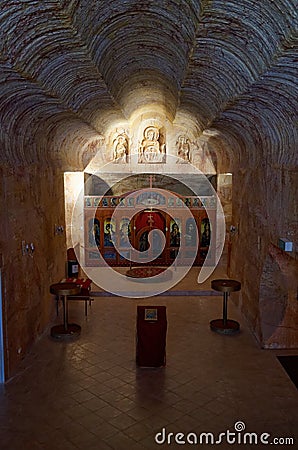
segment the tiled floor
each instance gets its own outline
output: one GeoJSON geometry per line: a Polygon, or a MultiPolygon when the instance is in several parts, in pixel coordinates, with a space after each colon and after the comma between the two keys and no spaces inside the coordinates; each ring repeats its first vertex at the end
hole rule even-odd
{"type": "MultiPolygon", "coordinates": [[[[248,433],[270,433],[269,443],[275,437],[298,437],[298,398],[297,391],[272,352],[261,350],[247,328],[244,320],[230,301],[229,316],[241,322],[241,333],[234,336],[223,336],[209,331],[209,321],[222,315],[222,298],[218,296],[175,296],[146,299],[134,299],[106,297],[96,298],[87,317],[84,316],[84,304],[70,304],[70,319],[83,325],[80,338],[72,342],[57,342],[50,339],[47,332],[24,361],[22,372],[3,387],[0,396],[0,450],[80,450],[182,448],[183,444],[175,444],[171,435],[169,444],[156,444],[154,436],[165,427],[167,433],[195,433],[188,436],[190,443],[183,445],[190,448],[209,448],[213,445],[190,445],[204,432],[214,433],[216,440],[219,433],[228,430],[232,433],[236,422],[243,421],[248,433]],[[166,367],[161,369],[139,369],[135,363],[135,330],[136,308],[137,304],[166,305],[168,322],[166,367]]],[[[213,444],[219,448],[257,448],[264,445],[241,444],[241,440],[236,444],[213,444]]],[[[183,289],[195,286],[195,268],[179,286],[183,289]]],[[[243,433],[237,433],[237,439],[243,438],[243,433]]],[[[288,447],[297,448],[297,443],[288,447]]],[[[286,445],[276,445],[280,449],[286,445]]]]}

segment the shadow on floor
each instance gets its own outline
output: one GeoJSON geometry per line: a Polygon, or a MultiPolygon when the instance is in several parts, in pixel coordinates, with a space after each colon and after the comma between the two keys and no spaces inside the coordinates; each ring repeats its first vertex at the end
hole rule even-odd
{"type": "Polygon", "coordinates": [[[298,355],[290,355],[288,356],[279,356],[277,357],[279,361],[288,375],[295,385],[298,390],[298,355]]]}

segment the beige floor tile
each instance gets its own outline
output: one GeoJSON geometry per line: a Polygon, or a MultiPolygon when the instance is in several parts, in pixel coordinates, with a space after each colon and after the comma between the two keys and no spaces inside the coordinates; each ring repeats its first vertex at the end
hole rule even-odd
{"type": "MultiPolygon", "coordinates": [[[[0,450],[72,450],[76,449],[91,450],[135,450],[160,448],[153,438],[164,427],[175,434],[179,432],[211,432],[215,434],[228,429],[232,430],[236,421],[244,421],[247,430],[260,433],[269,431],[273,436],[298,437],[298,401],[297,390],[276,359],[277,353],[260,349],[237,308],[229,301],[229,316],[241,322],[241,332],[236,336],[222,336],[210,331],[209,322],[222,314],[222,298],[218,296],[163,296],[150,299],[135,299],[104,297],[96,297],[86,319],[81,305],[72,303],[70,307],[71,319],[83,326],[80,338],[71,342],[55,342],[45,335],[34,346],[31,352],[23,361],[18,375],[0,389],[0,450]],[[136,308],[138,304],[163,305],[167,307],[168,328],[167,333],[167,359],[165,368],[155,369],[142,369],[135,366],[136,334],[136,308]]],[[[198,288],[196,281],[197,269],[192,269],[187,277],[175,289],[210,289],[210,280],[198,288]]],[[[218,269],[212,278],[216,278],[223,273],[218,269]]],[[[174,442],[168,448],[182,448],[174,442]]],[[[246,449],[257,447],[250,445],[240,447],[246,449]]],[[[228,448],[218,444],[217,448],[228,448]]],[[[211,448],[202,444],[201,448],[211,448]]]]}

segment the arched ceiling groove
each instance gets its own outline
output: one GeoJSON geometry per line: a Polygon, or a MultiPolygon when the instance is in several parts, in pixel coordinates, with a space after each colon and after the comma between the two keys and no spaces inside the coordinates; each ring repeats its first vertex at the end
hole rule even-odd
{"type": "Polygon", "coordinates": [[[234,100],[265,73],[272,62],[280,52],[281,43],[294,31],[293,18],[296,12],[295,7],[296,1],[274,1],[266,0],[259,2],[253,0],[231,1],[223,2],[218,0],[211,2],[204,12],[197,34],[195,49],[189,61],[188,70],[182,86],[179,107],[185,110],[190,110],[201,117],[201,122],[207,126],[215,119],[218,114],[225,109],[227,103],[234,100]]]}
{"type": "MultiPolygon", "coordinates": [[[[130,114],[134,109],[134,105],[127,104],[130,97],[130,91],[134,90],[143,85],[154,87],[151,99],[154,103],[157,87],[161,92],[160,98],[166,97],[169,90],[173,100],[169,112],[169,116],[175,117],[178,95],[199,21],[200,7],[200,1],[181,1],[178,5],[176,0],[167,0],[159,3],[154,0],[138,1],[119,1],[111,3],[104,1],[91,2],[82,0],[79,7],[74,15],[74,22],[77,28],[85,37],[89,49],[111,92],[124,109],[130,114]]],[[[150,101],[150,90],[148,87],[146,102],[150,101]]]]}
{"type": "Polygon", "coordinates": [[[298,131],[297,127],[298,95],[297,72],[297,39],[293,38],[286,42],[284,48],[279,57],[268,71],[257,82],[250,86],[249,90],[237,99],[231,107],[222,112],[219,118],[212,123],[214,127],[224,133],[230,134],[232,127],[237,135],[244,133],[244,140],[247,144],[243,150],[243,163],[255,164],[258,157],[265,158],[267,162],[286,165],[297,165],[297,151],[298,131]],[[258,155],[257,148],[263,149],[262,155],[258,155]]]}
{"type": "Polygon", "coordinates": [[[163,105],[167,118],[191,128],[200,134],[207,128],[217,131],[216,146],[221,138],[226,149],[229,144],[240,164],[254,164],[264,157],[280,164],[293,164],[297,154],[295,150],[297,98],[297,43],[294,37],[297,29],[297,0],[145,0],[42,0],[0,0],[0,138],[3,160],[30,162],[49,160],[81,168],[88,152],[95,149],[104,132],[114,124],[126,123],[134,112],[150,106],[163,105]]]}
{"type": "Polygon", "coordinates": [[[97,139],[98,133],[69,110],[63,108],[60,101],[48,94],[36,83],[30,79],[26,79],[12,68],[8,62],[0,61],[0,139],[1,149],[0,158],[1,162],[13,165],[37,163],[41,165],[50,163],[55,164],[76,161],[80,155],[81,145],[73,139],[71,146],[69,141],[67,146],[63,146],[63,137],[56,130],[58,126],[64,128],[72,137],[78,128],[81,132],[79,138],[80,144],[84,139],[97,139]]]}
{"type": "MultiPolygon", "coordinates": [[[[100,110],[102,115],[109,114],[123,119],[124,117],[109,91],[97,68],[91,59],[86,47],[80,39],[69,18],[61,8],[60,2],[54,1],[46,1],[40,2],[25,0],[12,2],[6,2],[2,10],[0,19],[1,39],[1,54],[9,60],[18,72],[23,73],[40,83],[46,91],[59,98],[65,106],[73,112],[78,114],[85,121],[93,122],[94,117],[100,110]]],[[[96,122],[91,125],[96,126],[96,122]]]]}

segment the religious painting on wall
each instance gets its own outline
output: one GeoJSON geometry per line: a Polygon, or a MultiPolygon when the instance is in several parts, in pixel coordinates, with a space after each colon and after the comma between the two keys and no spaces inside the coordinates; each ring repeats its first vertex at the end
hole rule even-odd
{"type": "Polygon", "coordinates": [[[117,197],[113,197],[110,199],[111,207],[116,207],[118,202],[118,198],[117,197]]]}
{"type": "Polygon", "coordinates": [[[207,247],[210,245],[211,233],[210,227],[210,223],[208,218],[204,218],[201,223],[201,247],[207,247]]]}
{"type": "Polygon", "coordinates": [[[168,197],[168,207],[174,207],[175,203],[175,198],[173,197],[168,197]]]}
{"type": "Polygon", "coordinates": [[[166,148],[164,134],[160,128],[153,126],[149,126],[145,128],[143,134],[143,138],[139,148],[138,163],[166,163],[166,148]]]}
{"type": "Polygon", "coordinates": [[[100,223],[98,219],[97,218],[93,218],[89,220],[89,226],[88,239],[88,243],[89,247],[99,247],[100,245],[100,223]]]}
{"type": "Polygon", "coordinates": [[[85,197],[85,207],[92,207],[92,199],[88,197],[85,197]]]}
{"type": "Polygon", "coordinates": [[[172,219],[170,222],[170,247],[179,247],[180,245],[180,238],[181,232],[180,234],[181,224],[181,220],[179,219],[172,219]]]}
{"type": "Polygon", "coordinates": [[[107,247],[114,247],[115,237],[116,227],[115,220],[110,218],[104,220],[104,246],[107,247]]]}
{"type": "Polygon", "coordinates": [[[170,222],[170,240],[169,244],[171,248],[170,251],[170,257],[171,259],[175,259],[178,253],[180,245],[181,233],[181,220],[176,218],[175,217],[175,221],[173,218],[170,222]]]}
{"type": "Polygon", "coordinates": [[[147,191],[143,190],[143,192],[137,196],[136,201],[136,205],[152,206],[159,205],[164,205],[166,204],[166,200],[165,196],[160,193],[152,191],[147,191]]]}
{"type": "Polygon", "coordinates": [[[186,222],[185,246],[196,246],[197,244],[197,239],[196,224],[195,219],[191,218],[188,218],[186,222]]]}
{"type": "MultiPolygon", "coordinates": [[[[157,256],[162,248],[162,241],[159,233],[155,229],[151,230],[147,229],[140,234],[138,245],[138,248],[140,252],[146,252],[149,248],[149,241],[148,239],[149,231],[152,231],[152,247],[150,247],[150,251],[152,252],[153,256],[157,256]]],[[[147,252],[146,255],[144,256],[147,256],[147,252]]]]}
{"type": "Polygon", "coordinates": [[[194,198],[192,201],[192,206],[195,208],[199,208],[201,205],[199,198],[194,198]]]}
{"type": "Polygon", "coordinates": [[[107,197],[103,197],[102,200],[102,206],[104,207],[108,207],[109,205],[109,199],[107,197]]]}
{"type": "Polygon", "coordinates": [[[127,218],[123,218],[120,222],[119,242],[120,247],[129,247],[130,245],[130,239],[131,233],[130,224],[130,220],[127,218]]]}
{"type": "Polygon", "coordinates": [[[130,207],[134,207],[134,205],[135,199],[131,197],[130,196],[127,200],[127,206],[130,207]]]}
{"type": "Polygon", "coordinates": [[[121,197],[120,199],[119,197],[119,205],[120,207],[124,207],[125,205],[125,201],[126,201],[125,197],[121,197]]]}
{"type": "Polygon", "coordinates": [[[145,230],[147,231],[142,232],[139,238],[138,247],[139,251],[141,252],[145,252],[149,247],[149,243],[148,238],[149,230],[145,230]]]}
{"type": "Polygon", "coordinates": [[[93,203],[94,207],[97,207],[95,208],[99,207],[100,203],[100,197],[96,197],[95,199],[94,197],[94,202],[93,203]]]}

